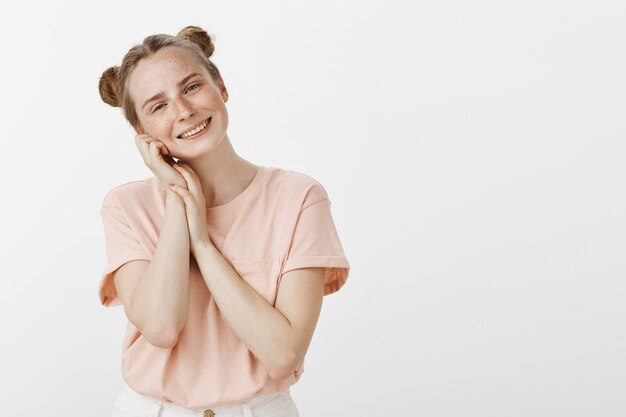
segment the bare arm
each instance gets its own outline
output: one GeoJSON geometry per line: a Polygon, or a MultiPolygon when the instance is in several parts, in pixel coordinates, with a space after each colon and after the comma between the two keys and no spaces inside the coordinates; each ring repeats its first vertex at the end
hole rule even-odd
{"type": "Polygon", "coordinates": [[[188,313],[189,263],[189,236],[184,203],[182,199],[172,192],[168,191],[166,197],[165,213],[156,250],[152,260],[143,274],[133,279],[130,267],[125,275],[122,267],[115,275],[115,284],[129,319],[141,332],[150,343],[159,347],[168,348],[176,344],[179,333],[185,325],[188,313]]]}
{"type": "Polygon", "coordinates": [[[265,367],[272,378],[277,379],[283,378],[293,373],[303,359],[311,341],[321,309],[325,277],[324,268],[306,268],[290,271],[284,274],[279,289],[275,307],[269,303],[243,280],[221,254],[209,243],[199,249],[196,258],[204,279],[218,306],[225,318],[244,343],[265,367]]]}
{"type": "Polygon", "coordinates": [[[188,188],[174,185],[169,187],[183,198],[190,230],[195,232],[190,235],[190,247],[205,282],[224,318],[246,346],[259,360],[273,379],[280,379],[292,374],[304,358],[313,334],[320,312],[324,293],[325,275],[325,267],[300,268],[283,274],[274,306],[252,288],[235,270],[231,265],[214,246],[207,231],[205,202],[198,176],[190,167],[183,163],[175,168],[184,178],[188,188]]]}

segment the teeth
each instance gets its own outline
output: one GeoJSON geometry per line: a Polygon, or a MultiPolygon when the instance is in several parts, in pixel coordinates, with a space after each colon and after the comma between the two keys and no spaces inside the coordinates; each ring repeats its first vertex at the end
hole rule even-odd
{"type": "Polygon", "coordinates": [[[203,130],[208,124],[208,120],[209,122],[208,118],[203,124],[194,129],[184,133],[179,136],[182,138],[186,138],[195,134],[203,130]]]}

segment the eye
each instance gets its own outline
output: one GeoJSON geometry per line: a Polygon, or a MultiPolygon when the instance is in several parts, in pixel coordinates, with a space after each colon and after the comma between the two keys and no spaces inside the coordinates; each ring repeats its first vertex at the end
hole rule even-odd
{"type": "Polygon", "coordinates": [[[164,106],[164,104],[160,104],[154,107],[152,112],[154,113],[156,111],[160,110],[161,107],[159,106],[164,106]]]}
{"type": "Polygon", "coordinates": [[[198,83],[193,83],[195,84],[191,84],[188,88],[187,90],[190,91],[192,87],[195,87],[193,86],[199,87],[200,84],[198,83]]]}

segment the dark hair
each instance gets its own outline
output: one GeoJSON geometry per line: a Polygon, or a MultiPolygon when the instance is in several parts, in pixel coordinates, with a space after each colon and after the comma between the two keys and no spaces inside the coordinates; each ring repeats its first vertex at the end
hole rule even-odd
{"type": "Polygon", "coordinates": [[[168,46],[175,46],[183,48],[191,52],[208,71],[215,82],[223,87],[224,83],[218,69],[209,59],[214,53],[214,43],[206,31],[196,26],[186,26],[175,36],[164,34],[157,34],[146,37],[141,44],[133,46],[125,55],[120,66],[108,67],[102,74],[99,81],[99,93],[104,102],[114,107],[121,107],[126,118],[132,127],[136,129],[140,127],[139,119],[135,109],[133,100],[128,91],[128,81],[132,72],[136,67],[139,61],[153,55],[159,50],[168,46]]]}

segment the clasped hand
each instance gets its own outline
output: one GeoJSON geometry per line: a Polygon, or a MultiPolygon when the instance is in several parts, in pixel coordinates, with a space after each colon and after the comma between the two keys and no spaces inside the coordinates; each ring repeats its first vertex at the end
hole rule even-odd
{"type": "Polygon", "coordinates": [[[206,203],[197,174],[186,164],[174,161],[167,147],[161,142],[144,133],[139,133],[135,138],[137,147],[146,165],[155,175],[159,181],[164,192],[167,188],[183,199],[185,206],[190,243],[190,251],[195,257],[196,249],[202,245],[212,244],[208,232],[206,217],[206,203]]]}
{"type": "Polygon", "coordinates": [[[178,185],[168,184],[168,188],[182,198],[185,204],[185,207],[190,239],[190,251],[195,257],[196,248],[212,244],[209,237],[206,215],[206,201],[201,186],[198,175],[186,164],[179,161],[172,166],[182,175],[187,184],[187,188],[178,185]]]}

